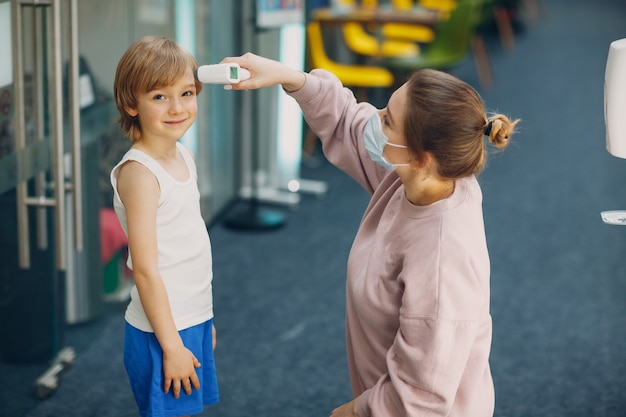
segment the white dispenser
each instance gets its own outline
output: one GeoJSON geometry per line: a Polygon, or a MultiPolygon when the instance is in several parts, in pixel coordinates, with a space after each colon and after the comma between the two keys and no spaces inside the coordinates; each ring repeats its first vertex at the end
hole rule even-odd
{"type": "MultiPolygon", "coordinates": [[[[604,95],[604,111],[606,131],[606,147],[609,153],[620,158],[626,158],[626,38],[614,41],[610,45],[605,72],[604,95]]],[[[617,210],[619,211],[605,211],[601,213],[602,219],[605,223],[619,225],[626,225],[626,211],[617,210]]]]}
{"type": "Polygon", "coordinates": [[[612,155],[622,158],[626,158],[626,38],[614,41],[610,45],[605,74],[604,108],[606,131],[606,143],[607,149],[612,155]]]}

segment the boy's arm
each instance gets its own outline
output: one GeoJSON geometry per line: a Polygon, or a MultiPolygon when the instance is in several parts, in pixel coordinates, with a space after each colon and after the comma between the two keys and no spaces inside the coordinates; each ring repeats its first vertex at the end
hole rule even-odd
{"type": "Polygon", "coordinates": [[[176,398],[180,395],[181,385],[187,394],[191,394],[191,386],[199,390],[199,381],[194,368],[200,366],[199,362],[184,345],[175,326],[165,288],[158,270],[158,253],[156,227],[157,207],[160,194],[158,182],[152,173],[142,164],[130,161],[121,168],[118,177],[118,192],[126,210],[128,229],[128,242],[132,260],[135,281],[143,308],[163,351],[164,392],[168,392],[171,387],[176,398]]]}

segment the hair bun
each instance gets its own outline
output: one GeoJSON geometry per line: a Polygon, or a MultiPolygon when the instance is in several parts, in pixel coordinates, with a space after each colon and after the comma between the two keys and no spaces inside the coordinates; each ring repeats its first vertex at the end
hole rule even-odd
{"type": "Polygon", "coordinates": [[[504,148],[510,143],[510,138],[515,131],[515,128],[519,121],[519,119],[512,121],[505,115],[501,114],[497,114],[489,118],[488,122],[485,128],[485,135],[488,136],[490,142],[498,148],[504,148]]]}

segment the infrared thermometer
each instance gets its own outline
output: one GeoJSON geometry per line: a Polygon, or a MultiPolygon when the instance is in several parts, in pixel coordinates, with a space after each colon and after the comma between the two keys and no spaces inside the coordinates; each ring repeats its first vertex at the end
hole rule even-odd
{"type": "Polygon", "coordinates": [[[239,64],[233,63],[220,63],[222,64],[201,65],[195,71],[195,77],[199,82],[209,84],[224,84],[225,88],[230,87],[230,84],[235,84],[250,78],[250,74],[248,70],[240,67],[239,64]]]}

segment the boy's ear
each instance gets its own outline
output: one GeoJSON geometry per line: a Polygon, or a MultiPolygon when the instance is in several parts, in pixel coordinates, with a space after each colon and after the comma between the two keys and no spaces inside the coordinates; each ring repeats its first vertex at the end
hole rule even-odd
{"type": "Polygon", "coordinates": [[[132,117],[136,117],[138,115],[138,111],[134,108],[129,107],[125,107],[125,111],[132,117]]]}

